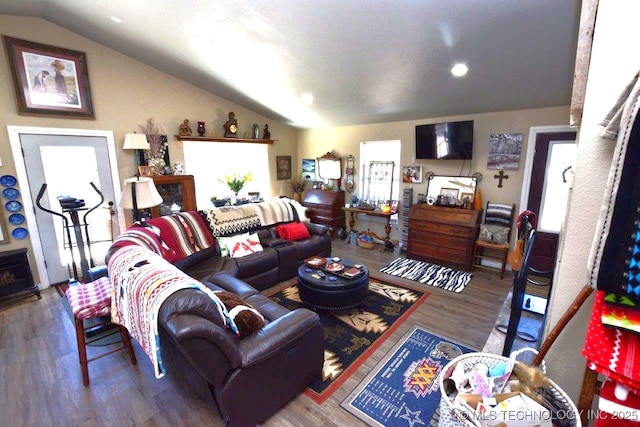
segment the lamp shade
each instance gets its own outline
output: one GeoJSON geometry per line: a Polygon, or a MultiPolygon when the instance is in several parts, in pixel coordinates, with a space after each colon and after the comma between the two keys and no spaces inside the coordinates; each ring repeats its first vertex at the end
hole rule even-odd
{"type": "Polygon", "coordinates": [[[156,188],[152,179],[145,177],[133,177],[125,180],[125,187],[122,194],[122,198],[120,204],[123,208],[136,210],[143,209],[159,205],[163,202],[163,200],[156,188]],[[135,190],[135,202],[133,195],[135,190]]]}
{"type": "Polygon", "coordinates": [[[123,149],[135,149],[148,150],[150,149],[150,145],[147,139],[145,134],[131,133],[127,133],[124,137],[123,149]]]}

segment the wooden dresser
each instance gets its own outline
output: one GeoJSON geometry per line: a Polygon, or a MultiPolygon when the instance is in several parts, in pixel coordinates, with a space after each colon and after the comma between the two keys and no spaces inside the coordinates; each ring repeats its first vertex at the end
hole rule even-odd
{"type": "Polygon", "coordinates": [[[344,191],[338,191],[313,189],[306,192],[302,205],[308,208],[308,216],[312,223],[322,224],[331,228],[331,236],[334,237],[337,230],[341,227],[346,229],[346,221],[345,213],[342,209],[345,204],[345,195],[344,191]]]}
{"type": "Polygon", "coordinates": [[[478,235],[482,210],[472,210],[431,206],[423,204],[416,204],[411,207],[409,215],[407,258],[421,260],[441,265],[471,271],[474,243],[478,235]]]}

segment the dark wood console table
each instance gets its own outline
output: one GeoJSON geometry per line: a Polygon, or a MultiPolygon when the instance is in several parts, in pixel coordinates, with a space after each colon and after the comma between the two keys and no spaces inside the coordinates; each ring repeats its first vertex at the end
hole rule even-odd
{"type": "Polygon", "coordinates": [[[39,298],[41,298],[40,292],[34,281],[29,264],[27,249],[23,248],[4,252],[0,252],[0,297],[2,297],[24,291],[31,291],[39,298]]]}
{"type": "Polygon", "coordinates": [[[472,263],[474,243],[478,236],[480,222],[482,210],[473,210],[433,206],[422,204],[415,204],[410,208],[407,257],[465,270],[470,272],[472,263]]]}
{"type": "Polygon", "coordinates": [[[350,231],[352,231],[354,227],[355,223],[355,214],[364,214],[375,217],[379,217],[386,218],[385,230],[386,236],[383,238],[379,236],[372,232],[368,232],[367,234],[380,240],[387,242],[390,240],[390,235],[391,229],[390,220],[392,216],[397,214],[397,211],[392,211],[385,213],[381,212],[377,212],[374,210],[369,210],[357,208],[348,208],[344,207],[343,210],[350,213],[349,223],[350,231]]]}

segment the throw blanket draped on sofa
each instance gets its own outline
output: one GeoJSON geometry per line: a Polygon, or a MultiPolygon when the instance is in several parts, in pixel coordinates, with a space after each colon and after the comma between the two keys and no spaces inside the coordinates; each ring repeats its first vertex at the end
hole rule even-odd
{"type": "Polygon", "coordinates": [[[120,248],[110,256],[108,268],[109,274],[113,284],[111,309],[112,321],[125,327],[141,346],[153,364],[156,377],[160,378],[164,376],[164,371],[160,353],[158,330],[158,312],[163,302],[176,291],[189,288],[199,289],[209,295],[217,306],[221,316],[237,335],[238,332],[225,307],[213,291],[181,271],[158,255],[156,255],[141,247],[130,245],[120,248]]]}
{"type": "Polygon", "coordinates": [[[267,202],[244,204],[246,205],[224,207],[200,211],[204,218],[207,222],[214,236],[218,237],[222,237],[245,232],[253,231],[262,227],[284,222],[301,221],[298,212],[292,200],[284,198],[279,198],[267,202]]]}

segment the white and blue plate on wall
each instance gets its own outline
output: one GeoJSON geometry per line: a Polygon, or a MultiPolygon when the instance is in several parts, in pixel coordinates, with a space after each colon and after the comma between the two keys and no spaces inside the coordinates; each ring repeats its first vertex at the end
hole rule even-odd
{"type": "Polygon", "coordinates": [[[1,184],[6,187],[12,187],[16,185],[17,181],[17,180],[14,176],[10,175],[4,175],[0,177],[0,184],[1,184]]]}
{"type": "Polygon", "coordinates": [[[10,212],[17,212],[21,210],[22,209],[22,205],[23,204],[18,201],[13,200],[8,202],[5,205],[6,210],[10,212]]]}
{"type": "Polygon", "coordinates": [[[24,215],[17,213],[13,213],[15,214],[11,214],[8,219],[11,224],[15,225],[19,225],[23,223],[24,223],[25,219],[24,215]]]}
{"type": "Polygon", "coordinates": [[[12,236],[17,239],[23,239],[27,237],[28,235],[29,234],[27,229],[22,227],[17,227],[19,228],[15,228],[12,232],[12,236]]]}
{"type": "Polygon", "coordinates": [[[4,197],[9,200],[13,200],[17,199],[20,195],[20,191],[15,188],[9,187],[11,188],[5,188],[2,193],[3,197],[4,197]]]}

